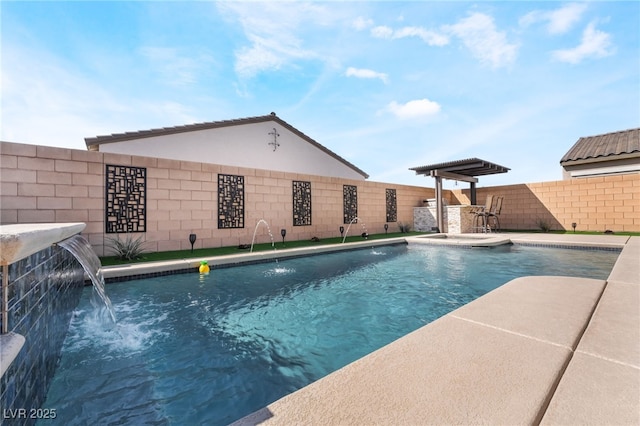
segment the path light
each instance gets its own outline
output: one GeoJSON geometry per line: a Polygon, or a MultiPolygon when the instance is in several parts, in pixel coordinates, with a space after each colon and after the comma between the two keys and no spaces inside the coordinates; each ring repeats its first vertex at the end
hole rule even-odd
{"type": "Polygon", "coordinates": [[[577,223],[575,222],[574,221],[571,225],[573,229],[574,234],[577,226],[577,223]]]}
{"type": "Polygon", "coordinates": [[[193,233],[189,235],[189,240],[191,244],[191,251],[193,254],[194,244],[196,241],[196,234],[193,233]]]}
{"type": "Polygon", "coordinates": [[[280,234],[281,232],[282,240],[283,245],[284,245],[286,233],[286,229],[281,229],[280,234]]]}
{"type": "Polygon", "coordinates": [[[389,225],[385,223],[384,226],[385,233],[386,235],[389,227],[389,225]]]}
{"type": "Polygon", "coordinates": [[[344,226],[340,226],[339,229],[341,236],[342,239],[344,232],[345,229],[344,226]]]}

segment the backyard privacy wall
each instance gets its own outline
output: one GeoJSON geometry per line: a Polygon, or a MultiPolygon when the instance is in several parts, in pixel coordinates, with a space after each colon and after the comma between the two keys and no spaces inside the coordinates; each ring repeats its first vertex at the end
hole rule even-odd
{"type": "MultiPolygon", "coordinates": [[[[347,227],[351,218],[358,216],[361,221],[351,227],[350,235],[363,233],[384,233],[384,223],[389,223],[389,232],[397,232],[399,223],[413,223],[413,207],[421,206],[424,199],[434,197],[434,189],[428,188],[209,164],[2,142],[0,146],[1,166],[1,220],[3,224],[54,222],[83,222],[88,225],[83,232],[99,255],[109,254],[104,238],[122,237],[128,232],[135,236],[144,235],[147,251],[164,251],[190,248],[189,233],[197,234],[195,248],[250,244],[255,227],[260,219],[267,220],[276,241],[281,241],[280,229],[287,229],[286,240],[340,237],[339,226],[347,227]]],[[[262,225],[258,230],[256,242],[271,242],[266,228],[262,225]]]]}
{"type": "MultiPolygon", "coordinates": [[[[616,175],[537,183],[477,188],[477,202],[482,205],[488,195],[504,196],[504,200],[500,220],[503,229],[539,229],[539,221],[548,224],[552,230],[572,230],[572,223],[576,223],[576,231],[600,231],[611,230],[617,232],[640,232],[640,173],[616,175]]],[[[454,204],[469,204],[469,190],[451,190],[451,199],[454,204]]]]}
{"type": "MultiPolygon", "coordinates": [[[[423,200],[435,197],[433,188],[410,186],[190,162],[11,143],[0,141],[0,193],[1,223],[83,222],[88,225],[83,232],[99,255],[109,254],[105,247],[105,236],[111,238],[131,232],[133,236],[144,235],[149,252],[190,248],[189,233],[197,234],[196,248],[250,244],[254,229],[260,218],[269,222],[275,241],[281,241],[280,229],[287,229],[286,240],[339,237],[339,226],[347,226],[346,218],[359,217],[360,223],[351,227],[350,235],[363,233],[362,226],[370,233],[382,233],[384,224],[389,223],[389,232],[396,232],[400,223],[413,223],[413,207],[423,206],[423,200]]],[[[538,220],[546,221],[552,229],[570,229],[573,221],[579,230],[640,232],[640,173],[559,181],[478,188],[477,202],[482,205],[487,194],[505,197],[500,220],[503,229],[529,230],[538,229],[538,220]]],[[[469,204],[469,190],[443,191],[448,204],[469,204]]],[[[271,241],[262,225],[256,237],[257,242],[271,241]]]]}

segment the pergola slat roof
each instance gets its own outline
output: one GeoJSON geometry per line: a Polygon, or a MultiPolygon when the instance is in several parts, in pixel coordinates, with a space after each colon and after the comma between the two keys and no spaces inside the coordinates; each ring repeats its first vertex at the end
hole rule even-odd
{"type": "Polygon", "coordinates": [[[485,160],[475,158],[466,159],[411,168],[410,169],[421,175],[431,175],[431,171],[437,170],[449,173],[453,173],[465,176],[474,177],[507,172],[511,169],[485,160]]]}

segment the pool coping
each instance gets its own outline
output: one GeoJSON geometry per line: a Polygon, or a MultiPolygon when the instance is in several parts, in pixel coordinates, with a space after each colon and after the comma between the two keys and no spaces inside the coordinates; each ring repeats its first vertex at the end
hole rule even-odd
{"type": "Polygon", "coordinates": [[[206,260],[211,269],[267,262],[282,259],[316,255],[316,254],[350,250],[365,249],[384,245],[407,244],[407,239],[403,237],[396,237],[387,239],[368,240],[341,244],[323,245],[286,249],[269,250],[250,253],[242,253],[227,255],[186,258],[168,261],[148,262],[114,266],[108,266],[101,268],[106,283],[176,273],[187,273],[191,271],[197,273],[201,261],[206,260]]]}
{"type": "Polygon", "coordinates": [[[539,423],[546,424],[640,424],[640,264],[640,237],[610,237],[597,241],[587,236],[524,235],[510,235],[511,242],[530,245],[622,248],[621,252],[607,280],[567,277],[525,277],[514,280],[474,301],[299,390],[290,394],[235,422],[234,426],[264,424],[469,424],[484,423],[507,424],[539,423]]]}

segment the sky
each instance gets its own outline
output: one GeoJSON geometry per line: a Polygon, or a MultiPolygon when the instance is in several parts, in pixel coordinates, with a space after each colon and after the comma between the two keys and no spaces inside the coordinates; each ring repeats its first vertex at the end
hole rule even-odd
{"type": "Polygon", "coordinates": [[[121,1],[4,1],[0,2],[1,30],[1,140],[15,142],[86,150],[84,138],[122,132],[265,115],[275,112],[280,118],[368,173],[372,181],[433,187],[433,179],[417,175],[408,168],[476,157],[510,168],[509,173],[480,177],[478,186],[540,182],[563,179],[559,160],[580,137],[640,127],[640,2],[418,1],[299,2],[121,1]]]}

